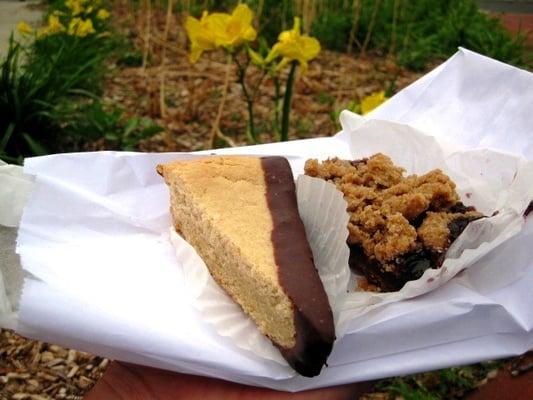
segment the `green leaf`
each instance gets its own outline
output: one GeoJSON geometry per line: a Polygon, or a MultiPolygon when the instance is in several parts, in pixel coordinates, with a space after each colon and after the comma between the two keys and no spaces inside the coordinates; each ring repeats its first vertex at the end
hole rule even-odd
{"type": "Polygon", "coordinates": [[[116,134],[110,133],[109,133],[104,136],[104,137],[106,140],[113,141],[118,141],[119,139],[119,138],[116,134]]]}
{"type": "Polygon", "coordinates": [[[84,89],[71,89],[67,92],[70,94],[78,95],[90,98],[96,101],[98,101],[100,100],[100,96],[99,96],[94,93],[84,89]]]}
{"type": "Polygon", "coordinates": [[[158,125],[154,125],[147,127],[141,131],[140,135],[138,135],[142,138],[146,138],[154,135],[160,132],[164,131],[164,128],[158,125]]]}
{"type": "Polygon", "coordinates": [[[5,131],[1,141],[0,142],[0,152],[3,152],[13,133],[15,128],[15,124],[14,123],[10,123],[5,131]]]}
{"type": "Polygon", "coordinates": [[[16,164],[22,165],[23,158],[21,156],[17,157],[13,157],[6,154],[2,152],[0,152],[0,159],[4,160],[6,162],[16,164]]]}
{"type": "Polygon", "coordinates": [[[123,135],[126,137],[130,135],[139,125],[139,120],[135,118],[134,118],[127,120],[123,135]]]}
{"type": "Polygon", "coordinates": [[[22,133],[22,137],[23,137],[33,153],[35,155],[39,156],[48,154],[48,152],[44,146],[39,143],[28,134],[26,133],[22,133]]]}

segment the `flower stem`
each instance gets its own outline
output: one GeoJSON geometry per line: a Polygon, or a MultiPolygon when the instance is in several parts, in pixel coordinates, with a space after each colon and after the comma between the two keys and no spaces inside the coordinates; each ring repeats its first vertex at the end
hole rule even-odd
{"type": "Polygon", "coordinates": [[[275,91],[274,100],[274,118],[273,129],[277,140],[280,141],[281,137],[280,136],[280,121],[279,117],[280,111],[280,85],[279,80],[277,76],[274,76],[273,79],[275,91]]]}
{"type": "Polygon", "coordinates": [[[237,63],[238,69],[238,82],[241,84],[244,96],[247,104],[248,118],[247,131],[246,133],[249,141],[253,144],[257,143],[257,139],[255,131],[254,117],[253,108],[253,98],[250,94],[246,85],[245,78],[246,67],[242,67],[241,65],[237,63]]]}
{"type": "Polygon", "coordinates": [[[294,82],[295,73],[297,66],[297,64],[294,60],[291,64],[291,68],[288,77],[284,96],[283,105],[282,117],[281,134],[281,141],[288,141],[289,121],[291,105],[292,93],[294,82]]]}
{"type": "Polygon", "coordinates": [[[258,142],[256,135],[254,122],[253,107],[253,102],[247,97],[246,101],[247,103],[247,109],[249,117],[248,124],[248,131],[247,129],[248,139],[252,142],[250,143],[254,144],[258,142]]]}

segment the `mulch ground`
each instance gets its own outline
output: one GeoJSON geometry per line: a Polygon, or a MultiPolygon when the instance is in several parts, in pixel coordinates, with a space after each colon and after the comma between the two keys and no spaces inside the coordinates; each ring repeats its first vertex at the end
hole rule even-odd
{"type": "MultiPolygon", "coordinates": [[[[183,25],[183,15],[172,15],[166,37],[164,31],[166,16],[163,11],[152,11],[150,36],[146,34],[145,13],[133,14],[117,6],[116,25],[134,43],[135,51],[131,53],[136,55],[139,61],[144,59],[145,51],[149,50],[146,64],[142,66],[116,68],[109,76],[106,85],[105,98],[109,103],[122,105],[127,115],[149,117],[165,128],[166,133],[146,141],[139,146],[141,151],[191,151],[205,148],[220,101],[226,67],[226,57],[221,51],[205,53],[196,64],[191,65],[188,58],[187,40],[183,25]]],[[[393,87],[397,92],[423,75],[397,67],[393,60],[377,54],[370,54],[363,58],[340,53],[323,50],[316,60],[311,61],[307,74],[298,74],[293,95],[290,132],[291,139],[333,135],[339,131],[338,112],[356,104],[366,95],[393,87]]],[[[247,72],[248,87],[257,88],[254,105],[255,122],[261,143],[274,141],[272,125],[274,105],[273,100],[275,91],[273,81],[268,75],[262,79],[261,71],[251,65],[247,72]]],[[[220,124],[221,131],[237,145],[249,144],[245,136],[247,119],[246,103],[233,66],[232,76],[220,124]]],[[[226,142],[219,142],[219,146],[228,146],[226,142]]],[[[286,82],[284,70],[282,82],[286,82]]]]}
{"type": "Polygon", "coordinates": [[[11,399],[15,400],[28,399],[36,400],[63,399],[81,400],[83,396],[101,376],[110,362],[106,359],[71,349],[66,349],[56,345],[26,339],[8,330],[0,330],[0,399],[11,399]]]}

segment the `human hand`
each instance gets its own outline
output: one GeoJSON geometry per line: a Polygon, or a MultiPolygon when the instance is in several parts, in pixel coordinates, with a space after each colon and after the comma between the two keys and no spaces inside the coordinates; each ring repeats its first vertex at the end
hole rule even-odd
{"type": "Polygon", "coordinates": [[[312,400],[339,400],[344,399],[355,400],[371,388],[372,382],[358,383],[294,393],[281,392],[268,389],[248,386],[212,378],[182,374],[141,366],[116,362],[112,362],[103,376],[85,398],[85,400],[132,400],[139,399],[146,400],[195,399],[208,400],[230,399],[249,400],[263,399],[270,400],[295,400],[299,399],[312,400]]]}

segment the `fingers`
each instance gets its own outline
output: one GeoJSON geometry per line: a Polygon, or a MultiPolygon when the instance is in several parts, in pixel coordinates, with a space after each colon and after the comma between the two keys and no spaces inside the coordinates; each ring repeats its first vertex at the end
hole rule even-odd
{"type": "Polygon", "coordinates": [[[138,399],[149,400],[191,399],[208,400],[228,399],[253,400],[259,398],[267,400],[320,400],[354,400],[372,388],[372,382],[358,383],[294,393],[280,392],[269,389],[248,386],[211,378],[174,373],[146,367],[113,362],[108,368],[103,376],[85,398],[87,400],[134,400],[138,399]]]}

